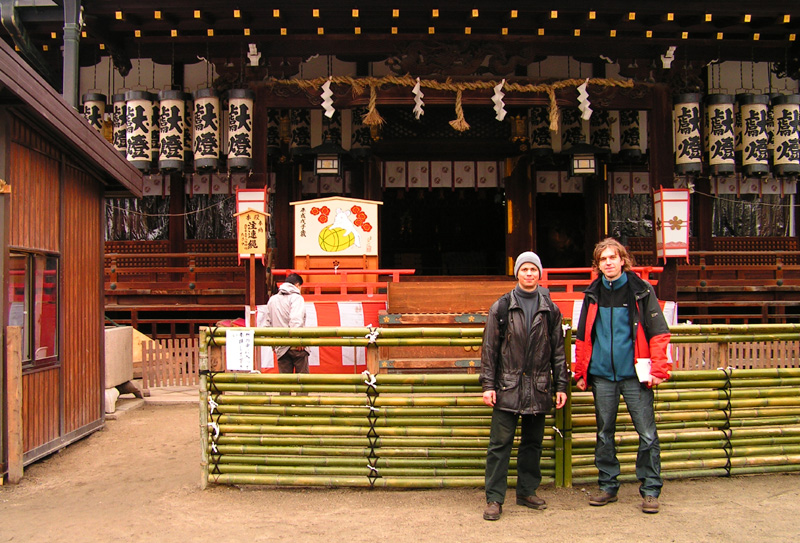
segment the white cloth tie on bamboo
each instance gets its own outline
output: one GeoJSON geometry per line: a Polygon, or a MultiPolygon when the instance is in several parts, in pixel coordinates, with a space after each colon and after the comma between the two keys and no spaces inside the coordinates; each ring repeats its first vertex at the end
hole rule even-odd
{"type": "Polygon", "coordinates": [[[362,374],[365,378],[364,383],[369,387],[376,389],[376,376],[371,374],[368,370],[363,370],[362,374]]]}
{"type": "Polygon", "coordinates": [[[214,454],[218,454],[219,452],[217,447],[216,442],[212,441],[211,445],[211,449],[214,454]]]}
{"type": "Polygon", "coordinates": [[[562,323],[562,337],[566,337],[567,332],[571,327],[571,325],[569,324],[564,323],[563,325],[562,323]]]}
{"type": "Polygon", "coordinates": [[[380,334],[380,328],[373,328],[371,325],[369,326],[370,332],[364,336],[366,337],[364,338],[368,339],[370,344],[374,344],[380,334]]]}
{"type": "Polygon", "coordinates": [[[214,412],[218,405],[213,399],[209,397],[208,399],[209,411],[209,415],[213,415],[214,412]]]}
{"type": "Polygon", "coordinates": [[[378,412],[379,410],[379,408],[373,406],[368,404],[366,404],[366,406],[370,411],[374,412],[378,412]]]}
{"type": "Polygon", "coordinates": [[[555,426],[552,426],[553,430],[563,439],[563,434],[559,428],[555,426]]]}
{"type": "Polygon", "coordinates": [[[379,475],[379,470],[375,467],[369,464],[367,464],[367,468],[376,475],[379,475]]]}
{"type": "Polygon", "coordinates": [[[218,423],[214,422],[210,422],[206,424],[208,425],[208,427],[212,429],[214,433],[213,439],[217,439],[220,435],[220,431],[218,423]]]}

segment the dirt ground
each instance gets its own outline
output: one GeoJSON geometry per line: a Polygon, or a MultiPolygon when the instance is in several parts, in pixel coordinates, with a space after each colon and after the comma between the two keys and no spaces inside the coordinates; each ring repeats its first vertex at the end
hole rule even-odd
{"type": "Polygon", "coordinates": [[[635,485],[623,485],[618,503],[599,508],[588,507],[585,494],[594,488],[581,486],[571,489],[542,488],[540,494],[548,500],[548,510],[534,511],[515,505],[511,488],[502,519],[494,523],[482,520],[483,489],[409,490],[243,488],[216,486],[200,490],[199,413],[194,405],[145,406],[108,421],[104,429],[50,457],[27,467],[21,484],[0,486],[0,542],[207,542],[316,541],[358,543],[435,541],[439,543],[500,541],[599,542],[648,540],[658,542],[725,542],[796,541],[800,532],[800,475],[775,475],[666,482],[661,499],[662,511],[657,515],[643,515],[635,485]]]}

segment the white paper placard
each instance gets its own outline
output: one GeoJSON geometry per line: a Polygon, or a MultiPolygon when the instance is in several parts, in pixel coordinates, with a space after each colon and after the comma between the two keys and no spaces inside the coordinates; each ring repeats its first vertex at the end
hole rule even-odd
{"type": "Polygon", "coordinates": [[[243,371],[252,372],[254,369],[253,357],[254,349],[254,330],[238,330],[228,329],[226,332],[226,365],[227,371],[243,371]]]}

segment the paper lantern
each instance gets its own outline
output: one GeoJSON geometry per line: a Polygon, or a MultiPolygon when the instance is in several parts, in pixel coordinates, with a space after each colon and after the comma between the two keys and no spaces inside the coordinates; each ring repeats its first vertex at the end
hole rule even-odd
{"type": "Polygon", "coordinates": [[[674,102],[674,114],[675,144],[676,148],[675,155],[676,172],[681,174],[698,173],[702,170],[702,148],[701,133],[700,94],[694,93],[689,93],[676,96],[674,102]]]}
{"type": "Polygon", "coordinates": [[[168,90],[159,92],[159,149],[158,168],[162,171],[182,170],[184,166],[184,138],[186,130],[185,107],[185,92],[176,90],[168,90]]]}
{"type": "Polygon", "coordinates": [[[689,226],[690,194],[688,189],[661,189],[655,191],[653,196],[656,240],[656,248],[657,256],[662,259],[679,257],[688,259],[689,251],[689,226]]]}
{"type": "Polygon", "coordinates": [[[290,153],[294,156],[301,156],[310,153],[311,149],[311,130],[310,111],[307,109],[292,109],[290,113],[291,140],[290,141],[290,153]]]}
{"type": "Polygon", "coordinates": [[[152,94],[153,100],[151,114],[150,138],[151,140],[151,171],[157,171],[158,167],[160,142],[159,115],[160,109],[156,94],[152,94]]]}
{"type": "Polygon", "coordinates": [[[127,152],[127,123],[126,104],[125,93],[113,95],[112,100],[113,113],[112,118],[113,130],[112,143],[114,147],[121,155],[126,156],[127,152]]]}
{"type": "Polygon", "coordinates": [[[735,161],[734,100],[733,95],[723,94],[714,94],[708,96],[706,100],[706,111],[708,143],[708,161],[711,175],[727,175],[735,173],[736,159],[735,161]]]}
{"type": "Polygon", "coordinates": [[[193,146],[193,134],[194,122],[193,118],[194,112],[194,107],[192,94],[184,92],[183,94],[185,117],[185,124],[183,138],[184,160],[184,169],[187,170],[191,169],[194,157],[193,146]]]}
{"type": "Polygon", "coordinates": [[[367,157],[371,154],[371,148],[373,143],[370,126],[363,124],[363,118],[368,112],[367,108],[363,107],[352,109],[351,124],[351,136],[350,155],[357,159],[363,159],[367,157]]]}
{"type": "Polygon", "coordinates": [[[643,137],[641,132],[640,111],[631,109],[625,109],[618,112],[619,117],[620,147],[619,156],[624,159],[633,160],[640,158],[642,154],[642,141],[643,137]]]}
{"type": "Polygon", "coordinates": [[[613,138],[612,133],[612,123],[616,121],[611,115],[610,111],[606,110],[595,110],[590,119],[590,145],[594,146],[606,152],[610,152],[613,138]]]}
{"type": "Polygon", "coordinates": [[[791,95],[779,95],[772,100],[772,107],[775,125],[774,138],[774,158],[773,167],[775,175],[781,176],[792,175],[800,173],[800,95],[793,94],[791,95]]]}
{"type": "Polygon", "coordinates": [[[106,105],[106,97],[104,94],[94,93],[87,93],[82,96],[83,108],[83,114],[90,126],[102,132],[106,105]]]}
{"type": "Polygon", "coordinates": [[[217,169],[220,152],[220,133],[221,129],[220,122],[220,101],[215,91],[210,88],[197,90],[194,94],[193,145],[195,170],[208,170],[217,169]]]}
{"type": "Polygon", "coordinates": [[[769,97],[765,95],[744,94],[738,96],[739,105],[742,117],[742,145],[743,149],[742,166],[746,176],[760,176],[769,173],[768,138],[767,125],[768,121],[769,97]]]}
{"type": "Polygon", "coordinates": [[[531,152],[534,157],[546,157],[553,155],[552,140],[552,134],[550,128],[549,109],[543,106],[531,107],[529,113],[529,135],[531,152]]]}
{"type": "Polygon", "coordinates": [[[230,89],[228,93],[228,146],[227,163],[229,169],[250,170],[253,166],[253,114],[255,93],[247,89],[230,89]]]}
{"type": "Polygon", "coordinates": [[[267,109],[267,140],[266,144],[268,157],[276,157],[281,155],[281,122],[283,117],[281,109],[270,108],[272,109],[267,109]]]}
{"type": "Polygon", "coordinates": [[[583,126],[581,116],[581,111],[577,108],[564,108],[560,110],[561,114],[561,123],[560,127],[561,139],[561,148],[562,152],[567,151],[574,145],[585,141],[585,137],[583,133],[583,126]]]}
{"type": "Polygon", "coordinates": [[[154,102],[152,93],[144,91],[129,91],[125,93],[126,103],[126,135],[127,139],[126,154],[127,160],[140,170],[149,171],[152,164],[152,146],[153,112],[154,102]]]}

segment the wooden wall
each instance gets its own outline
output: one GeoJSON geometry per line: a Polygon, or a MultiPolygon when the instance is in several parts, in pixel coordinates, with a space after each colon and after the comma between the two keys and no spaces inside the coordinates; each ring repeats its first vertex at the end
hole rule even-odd
{"type": "Polygon", "coordinates": [[[28,463],[59,448],[101,426],[103,421],[104,356],[102,275],[103,271],[103,194],[100,182],[73,161],[62,150],[22,119],[11,115],[9,125],[9,154],[6,158],[7,180],[12,187],[11,225],[8,240],[12,249],[37,251],[58,255],[61,274],[59,286],[60,302],[59,359],[44,368],[23,369],[23,387],[24,461],[28,463]]]}

